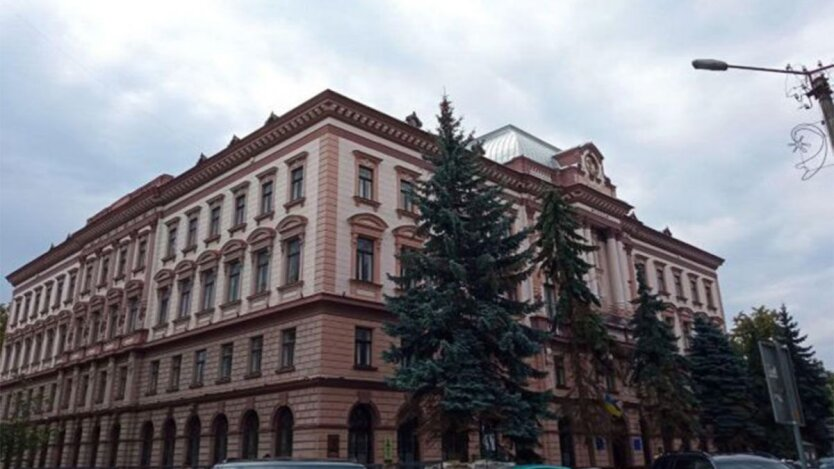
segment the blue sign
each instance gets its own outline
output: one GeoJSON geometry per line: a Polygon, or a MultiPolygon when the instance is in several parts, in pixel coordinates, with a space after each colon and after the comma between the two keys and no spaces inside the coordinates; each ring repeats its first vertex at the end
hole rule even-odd
{"type": "Polygon", "coordinates": [[[643,447],[642,437],[634,437],[633,436],[632,441],[633,450],[638,451],[642,451],[643,447]]]}

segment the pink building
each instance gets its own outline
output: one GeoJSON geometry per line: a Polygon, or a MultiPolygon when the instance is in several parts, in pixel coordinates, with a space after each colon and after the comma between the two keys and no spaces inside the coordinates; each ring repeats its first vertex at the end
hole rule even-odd
{"type": "MultiPolygon", "coordinates": [[[[263,126],[178,176],[163,175],[102,210],[65,241],[7,276],[14,288],[6,339],[0,357],[0,417],[7,419],[16,411],[16,399],[40,401],[32,418],[54,429],[49,445],[21,460],[22,466],[206,466],[223,457],[287,456],[317,458],[353,458],[370,463],[441,459],[441,443],[414,436],[412,422],[396,421],[405,395],[386,386],[383,378],[393,370],[380,356],[390,343],[380,327],[389,318],[381,297],[395,292],[386,274],[398,271],[395,253],[406,246],[420,246],[412,236],[416,216],[409,197],[413,182],[432,170],[421,155],[432,151],[435,142],[431,134],[331,91],[324,91],[279,117],[272,114],[263,126]]],[[[722,259],[639,222],[628,203],[618,199],[600,152],[592,142],[562,150],[511,125],[483,135],[488,174],[516,204],[518,228],[534,223],[540,205],[535,194],[548,185],[560,186],[582,217],[584,237],[600,248],[587,259],[595,266],[587,282],[600,299],[613,335],[625,343],[637,268],[645,271],[652,287],[674,306],[664,313],[686,347],[693,314],[703,312],[723,324],[717,269],[722,259]]],[[[608,378],[610,392],[623,402],[627,417],[618,434],[596,435],[590,449],[563,424],[548,421],[541,450],[549,462],[588,465],[591,450],[601,467],[642,465],[644,443],[631,392],[617,375],[608,378]]],[[[562,399],[571,382],[556,339],[536,363],[551,374],[539,386],[553,388],[562,399]]],[[[539,274],[519,287],[520,298],[548,298],[552,285],[539,274]]],[[[476,431],[469,442],[470,454],[479,454],[476,431]]]]}

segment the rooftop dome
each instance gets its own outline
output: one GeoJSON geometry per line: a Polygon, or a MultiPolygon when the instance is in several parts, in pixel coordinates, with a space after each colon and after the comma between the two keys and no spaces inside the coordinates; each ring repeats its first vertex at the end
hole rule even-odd
{"type": "Polygon", "coordinates": [[[506,163],[518,156],[524,156],[532,160],[550,167],[559,167],[552,157],[562,150],[512,125],[506,125],[500,128],[476,138],[482,144],[487,158],[502,164],[506,163]]]}

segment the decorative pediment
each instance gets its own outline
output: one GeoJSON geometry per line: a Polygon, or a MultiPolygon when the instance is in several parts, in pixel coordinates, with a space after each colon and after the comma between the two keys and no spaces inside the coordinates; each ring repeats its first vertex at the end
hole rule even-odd
{"type": "Polygon", "coordinates": [[[112,288],[107,291],[106,296],[107,302],[110,303],[117,302],[122,297],[123,291],[121,288],[112,288]]]}
{"type": "Polygon", "coordinates": [[[392,234],[396,237],[401,238],[408,238],[418,240],[422,239],[417,235],[417,227],[413,225],[402,225],[392,230],[392,234]]]}
{"type": "Polygon", "coordinates": [[[277,232],[284,234],[291,231],[295,231],[297,229],[303,229],[307,224],[307,218],[303,216],[297,215],[289,215],[284,218],[280,221],[276,227],[277,232]]]}
{"type": "Polygon", "coordinates": [[[222,247],[221,252],[221,256],[225,257],[236,254],[238,254],[245,249],[246,245],[244,241],[234,239],[229,241],[222,247]]]}
{"type": "Polygon", "coordinates": [[[172,281],[174,277],[174,271],[170,269],[161,269],[154,277],[154,281],[158,283],[167,283],[172,281]]]}
{"type": "Polygon", "coordinates": [[[191,274],[195,269],[196,265],[194,261],[188,260],[183,260],[177,264],[174,271],[177,276],[182,276],[191,274]]]}
{"type": "Polygon", "coordinates": [[[125,287],[125,291],[128,296],[134,296],[143,290],[144,286],[144,281],[138,279],[134,279],[127,283],[125,287]]]}
{"type": "Polygon", "coordinates": [[[275,238],[276,234],[276,230],[272,228],[268,227],[259,227],[250,234],[247,239],[247,243],[251,245],[261,243],[266,240],[270,240],[275,238]]]}
{"type": "Polygon", "coordinates": [[[91,309],[95,309],[99,308],[103,306],[105,302],[105,297],[101,295],[96,295],[92,297],[91,297],[89,301],[89,304],[91,309]]]}
{"type": "Polygon", "coordinates": [[[387,223],[382,219],[374,214],[366,213],[359,213],[348,218],[348,223],[353,226],[381,232],[385,231],[388,227],[387,223]]]}
{"type": "Polygon", "coordinates": [[[87,302],[78,302],[74,305],[72,310],[73,314],[81,314],[86,313],[87,309],[89,305],[87,302]]]}
{"type": "Polygon", "coordinates": [[[219,259],[219,253],[214,250],[207,250],[200,254],[196,261],[196,265],[202,266],[217,263],[219,259]]]}

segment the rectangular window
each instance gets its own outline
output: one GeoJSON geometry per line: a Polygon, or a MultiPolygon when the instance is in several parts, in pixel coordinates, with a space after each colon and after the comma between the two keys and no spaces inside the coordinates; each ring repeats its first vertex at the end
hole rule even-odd
{"type": "Polygon", "coordinates": [[[46,334],[46,340],[44,352],[44,359],[47,360],[53,358],[55,333],[54,329],[49,329],[46,334]]]}
{"type": "Polygon", "coordinates": [[[655,268],[658,290],[659,293],[664,294],[668,293],[666,286],[664,268],[663,266],[657,266],[655,268]]]}
{"type": "Polygon", "coordinates": [[[23,310],[23,314],[21,320],[21,322],[25,323],[30,309],[31,303],[31,295],[27,293],[25,300],[25,305],[23,310]]]}
{"type": "Polygon", "coordinates": [[[292,284],[298,282],[300,279],[300,273],[301,263],[300,265],[301,252],[300,248],[301,244],[299,237],[295,237],[285,241],[286,257],[286,284],[292,284]]]}
{"type": "Polygon", "coordinates": [[[361,281],[372,282],[374,281],[374,240],[362,237],[357,237],[356,264],[356,279],[361,281]]]}
{"type": "Polygon", "coordinates": [[[91,262],[86,265],[85,271],[84,284],[84,290],[88,291],[92,288],[93,274],[93,270],[94,266],[92,262],[91,262]]]}
{"type": "Polygon", "coordinates": [[[192,384],[197,386],[202,385],[204,381],[205,372],[206,356],[206,350],[204,349],[195,352],[194,365],[192,384]]]}
{"type": "Polygon", "coordinates": [[[39,310],[39,307],[41,298],[41,294],[40,290],[37,290],[35,294],[34,307],[32,311],[32,317],[34,318],[39,310]]]}
{"type": "Polygon", "coordinates": [[[42,343],[43,337],[41,334],[37,334],[35,338],[33,356],[33,364],[36,364],[40,362],[43,342],[42,343]]]}
{"type": "Polygon", "coordinates": [[[231,377],[233,357],[233,343],[229,343],[221,345],[219,369],[219,379],[224,380],[229,380],[231,377]]]}
{"type": "Polygon", "coordinates": [[[137,255],[135,268],[138,270],[144,268],[147,254],[147,239],[141,239],[137,246],[137,255]]]}
{"type": "Polygon", "coordinates": [[[138,319],[139,309],[139,305],[138,298],[133,297],[128,300],[128,307],[127,314],[128,312],[126,327],[126,333],[129,334],[133,332],[136,328],[138,319]]]}
{"type": "Polygon", "coordinates": [[[195,215],[188,219],[187,236],[186,248],[196,247],[197,243],[198,227],[199,218],[195,215]]]}
{"type": "Polygon", "coordinates": [[[412,212],[414,211],[414,185],[410,180],[402,179],[400,181],[400,208],[405,211],[412,212]]]}
{"type": "Polygon", "coordinates": [[[118,252],[117,271],[117,276],[120,277],[124,276],[126,272],[127,258],[127,246],[122,246],[118,252]]]}
{"type": "Polygon", "coordinates": [[[50,301],[52,296],[52,286],[51,284],[46,287],[46,291],[42,309],[42,314],[46,314],[48,310],[50,301]]]}
{"type": "Polygon", "coordinates": [[[209,227],[209,237],[218,236],[220,232],[221,218],[221,206],[220,202],[219,202],[211,206],[210,210],[209,227]]]}
{"type": "Polygon", "coordinates": [[[246,211],[246,194],[245,193],[235,196],[234,222],[234,226],[241,225],[245,223],[246,211]]]}
{"type": "Polygon", "coordinates": [[[159,367],[160,363],[158,359],[150,363],[149,375],[148,394],[154,394],[157,392],[159,373],[159,367]]]}
{"type": "Polygon", "coordinates": [[[171,391],[175,391],[179,389],[180,379],[181,375],[182,355],[177,355],[171,358],[171,365],[169,381],[168,390],[171,391]]]}
{"type": "Polygon", "coordinates": [[[96,396],[95,403],[104,403],[105,394],[107,383],[107,371],[103,370],[99,374],[99,378],[96,391],[96,396]]]}
{"type": "Polygon", "coordinates": [[[168,322],[168,315],[170,303],[170,287],[163,287],[158,290],[158,300],[159,298],[158,312],[157,325],[162,325],[168,322]]]}
{"type": "Polygon", "coordinates": [[[355,367],[366,368],[371,367],[372,347],[372,329],[361,327],[356,327],[355,332],[355,367]]]}
{"type": "Polygon", "coordinates": [[[700,299],[697,282],[697,278],[695,277],[690,277],[690,289],[693,302],[693,303],[698,304],[700,303],[700,299]]]}
{"type": "Polygon", "coordinates": [[[115,397],[116,400],[120,400],[124,399],[127,386],[128,370],[127,366],[121,366],[119,369],[118,379],[116,384],[115,397]]]}
{"type": "Polygon", "coordinates": [[[64,383],[64,387],[62,391],[61,402],[61,407],[64,409],[68,408],[70,403],[71,395],[73,387],[73,382],[72,378],[67,378],[64,383]]]}
{"type": "Polygon", "coordinates": [[[273,210],[273,181],[269,180],[262,183],[261,188],[261,200],[260,211],[261,215],[271,213],[273,210]]]}
{"type": "Polygon", "coordinates": [[[179,281],[179,290],[180,296],[179,300],[178,317],[183,318],[189,316],[191,308],[191,300],[192,280],[188,278],[179,281]]]}
{"type": "Polygon", "coordinates": [[[228,263],[227,266],[228,277],[227,282],[227,302],[231,302],[238,301],[240,297],[240,281],[242,264],[239,260],[235,260],[228,263]]]}
{"type": "Polygon", "coordinates": [[[57,348],[57,356],[63,353],[65,349],[67,334],[67,325],[60,325],[58,330],[59,332],[57,348]]]}
{"type": "Polygon", "coordinates": [[[168,229],[168,234],[166,252],[166,257],[174,257],[176,253],[177,239],[177,226],[170,226],[168,229]]]}
{"type": "Polygon", "coordinates": [[[708,308],[713,309],[715,308],[712,292],[712,288],[710,283],[704,281],[704,291],[707,304],[708,308]]]}
{"type": "Polygon", "coordinates": [[[554,356],[554,374],[555,386],[558,388],[567,388],[567,383],[565,361],[564,357],[560,356],[554,356]]]}
{"type": "Polygon", "coordinates": [[[544,297],[545,309],[548,317],[552,319],[556,318],[556,304],[557,300],[556,289],[553,284],[544,284],[544,297]]]}
{"type": "Polygon", "coordinates": [[[201,301],[201,310],[205,311],[213,308],[215,300],[216,270],[214,269],[208,269],[201,273],[202,292],[201,301]]]}
{"type": "Polygon", "coordinates": [[[260,293],[267,292],[269,287],[270,256],[269,249],[261,249],[256,254],[255,288],[255,293],[260,293]]]}
{"type": "Polygon", "coordinates": [[[282,330],[281,339],[281,368],[284,369],[294,367],[294,355],[296,335],[296,329],[293,328],[282,330]]]}
{"type": "Polygon", "coordinates": [[[110,258],[111,257],[107,256],[102,259],[100,276],[99,281],[99,285],[105,285],[109,278],[109,268],[110,258]]]}
{"type": "Polygon", "coordinates": [[[682,281],[682,277],[680,272],[673,272],[673,278],[675,290],[676,295],[678,299],[684,299],[684,294],[682,281]]]}
{"type": "Polygon", "coordinates": [[[359,178],[358,193],[359,197],[370,200],[374,200],[373,185],[373,181],[374,173],[373,169],[363,166],[359,166],[359,172],[358,176],[359,178]]]}
{"type": "Polygon", "coordinates": [[[79,407],[85,407],[87,404],[87,395],[89,387],[89,375],[85,374],[81,378],[78,396],[77,395],[76,405],[79,407]]]}
{"type": "Polygon", "coordinates": [[[60,303],[62,300],[64,288],[64,277],[62,277],[57,280],[56,289],[56,294],[54,298],[53,307],[59,307],[60,303]]]}
{"type": "Polygon", "coordinates": [[[604,377],[605,379],[606,390],[609,392],[617,392],[616,380],[615,376],[613,372],[607,372],[604,377]]]}
{"type": "Polygon", "coordinates": [[[295,168],[291,171],[290,194],[290,201],[295,201],[303,197],[303,188],[304,170],[303,166],[295,168]]]}
{"type": "Polygon", "coordinates": [[[261,369],[263,341],[263,336],[257,336],[250,338],[250,348],[248,368],[248,374],[260,373],[261,369]]]}
{"type": "Polygon", "coordinates": [[[57,383],[51,383],[50,388],[49,394],[46,400],[46,411],[50,413],[53,409],[55,404],[55,400],[57,396],[57,383]]]}
{"type": "Polygon", "coordinates": [[[89,344],[94,344],[98,342],[99,338],[99,333],[101,326],[101,316],[99,312],[92,313],[92,318],[90,328],[90,339],[89,344]]]}
{"type": "Polygon", "coordinates": [[[118,330],[119,314],[118,305],[111,305],[109,309],[108,318],[109,325],[108,336],[108,340],[112,340],[117,336],[118,330]]]}

